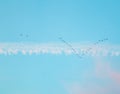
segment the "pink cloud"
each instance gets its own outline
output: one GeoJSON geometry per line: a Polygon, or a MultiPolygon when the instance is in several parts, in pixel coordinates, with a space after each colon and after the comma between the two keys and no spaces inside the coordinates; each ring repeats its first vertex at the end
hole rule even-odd
{"type": "Polygon", "coordinates": [[[88,74],[87,72],[88,77],[87,75],[87,80],[85,76],[85,79],[84,81],[86,81],[83,85],[83,81],[81,85],[81,82],[79,80],[70,82],[65,86],[66,91],[67,89],[68,94],[120,94],[120,72],[115,70],[110,64],[110,62],[108,62],[99,57],[97,57],[96,59],[95,57],[95,62],[93,63],[95,66],[91,74],[88,74]],[[93,79],[99,80],[98,81],[98,82],[94,80],[93,79]],[[101,81],[101,85],[100,83],[99,81],[101,81]]]}
{"type": "Polygon", "coordinates": [[[109,73],[110,78],[115,82],[120,85],[120,72],[117,72],[113,70],[112,69],[109,73]]]}
{"type": "Polygon", "coordinates": [[[65,89],[67,90],[68,94],[109,94],[110,91],[109,88],[105,87],[100,87],[102,86],[95,85],[91,83],[90,83],[87,85],[80,84],[80,82],[72,82],[72,83],[66,86],[65,89]]]}

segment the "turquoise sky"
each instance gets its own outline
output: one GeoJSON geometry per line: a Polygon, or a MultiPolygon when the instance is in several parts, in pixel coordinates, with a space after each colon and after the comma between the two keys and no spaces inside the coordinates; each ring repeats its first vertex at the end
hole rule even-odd
{"type": "MultiPolygon", "coordinates": [[[[116,46],[120,47],[120,11],[119,13],[120,7],[120,0],[0,0],[0,43],[33,43],[37,44],[46,43],[44,44],[50,43],[57,44],[62,43],[66,46],[71,49],[71,48],[60,40],[59,37],[62,37],[66,42],[71,43],[84,43],[88,42],[93,44],[99,40],[106,38],[109,40],[99,44],[102,45],[108,44],[111,46],[116,46]]],[[[109,56],[85,56],[81,59],[74,54],[70,55],[60,54],[54,55],[56,54],[42,54],[36,55],[34,54],[30,55],[16,54],[10,55],[6,55],[0,54],[0,94],[120,94],[120,50],[116,49],[119,55],[109,56]]]]}

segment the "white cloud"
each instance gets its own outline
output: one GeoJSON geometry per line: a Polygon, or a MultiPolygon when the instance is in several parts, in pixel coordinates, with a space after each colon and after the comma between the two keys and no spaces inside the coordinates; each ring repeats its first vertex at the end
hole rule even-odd
{"type": "Polygon", "coordinates": [[[108,56],[106,55],[115,56],[120,56],[120,47],[118,44],[117,46],[105,45],[101,47],[102,46],[94,46],[92,47],[91,45],[87,44],[72,43],[71,46],[72,44],[72,48],[71,48],[68,46],[64,44],[56,43],[48,43],[44,44],[40,43],[42,44],[38,43],[0,43],[0,54],[8,55],[12,55],[12,54],[16,55],[16,54],[20,53],[24,55],[29,54],[29,55],[34,54],[59,54],[57,55],[62,54],[68,54],[66,55],[77,54],[78,56],[78,53],[80,57],[81,55],[81,54],[93,56],[99,55],[108,56]]]}

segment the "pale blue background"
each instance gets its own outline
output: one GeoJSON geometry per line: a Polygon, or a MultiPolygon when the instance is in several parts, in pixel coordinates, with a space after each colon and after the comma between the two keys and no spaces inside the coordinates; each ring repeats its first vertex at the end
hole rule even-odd
{"type": "MultiPolygon", "coordinates": [[[[107,38],[110,40],[107,42],[113,45],[116,44],[120,44],[120,0],[0,0],[0,42],[29,42],[44,43],[53,42],[58,43],[62,42],[57,38],[61,37],[70,42],[79,42],[90,41],[92,44],[100,39],[107,38]],[[22,36],[19,35],[22,34],[22,36]]],[[[90,64],[94,61],[90,58],[86,58],[81,60],[74,55],[69,56],[63,55],[37,55],[39,56],[34,55],[30,56],[29,55],[23,56],[25,55],[17,54],[19,55],[5,56],[0,54],[0,94],[69,94],[64,87],[63,83],[65,82],[68,83],[74,81],[78,81],[82,84],[87,84],[87,80],[85,80],[82,76],[86,70],[88,73],[93,69],[94,65],[90,64]]],[[[118,71],[120,66],[120,61],[119,57],[108,57],[107,59],[115,63],[111,65],[118,71]]],[[[94,77],[91,81],[93,81],[99,84],[101,82],[97,80],[96,81],[94,77]]],[[[111,94],[119,94],[120,92],[115,92],[111,94]]]]}

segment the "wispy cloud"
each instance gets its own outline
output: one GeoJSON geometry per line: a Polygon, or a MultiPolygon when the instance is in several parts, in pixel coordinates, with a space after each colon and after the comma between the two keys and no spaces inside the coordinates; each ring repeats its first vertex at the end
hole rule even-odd
{"type": "Polygon", "coordinates": [[[24,55],[29,54],[29,55],[34,54],[65,54],[67,55],[76,54],[76,53],[82,56],[82,54],[91,56],[95,56],[99,55],[106,56],[108,55],[113,56],[120,56],[120,46],[118,45],[114,46],[116,45],[106,45],[102,46],[98,45],[96,46],[92,46],[90,50],[88,52],[88,48],[92,45],[88,44],[72,43],[71,44],[73,48],[73,49],[70,48],[62,43],[43,43],[45,44],[41,43],[0,43],[0,54],[9,55],[15,54],[13,55],[15,55],[20,53],[24,55]],[[75,51],[72,50],[74,49],[75,51]]]}
{"type": "Polygon", "coordinates": [[[81,82],[81,79],[77,79],[76,81],[76,79],[68,82],[69,81],[64,81],[63,84],[65,88],[65,89],[68,93],[69,94],[120,94],[120,71],[113,68],[110,61],[106,61],[100,57],[94,57],[95,61],[96,62],[92,63],[94,67],[92,71],[88,73],[84,73],[87,75],[87,79],[85,75],[85,77],[82,78],[84,78],[84,82],[81,82]]]}
{"type": "Polygon", "coordinates": [[[92,84],[92,83],[89,85],[82,86],[80,83],[74,82],[66,86],[66,91],[67,89],[68,94],[112,94],[110,92],[112,91],[108,89],[111,89],[108,87],[109,88],[99,86],[97,85],[92,84]]]}

